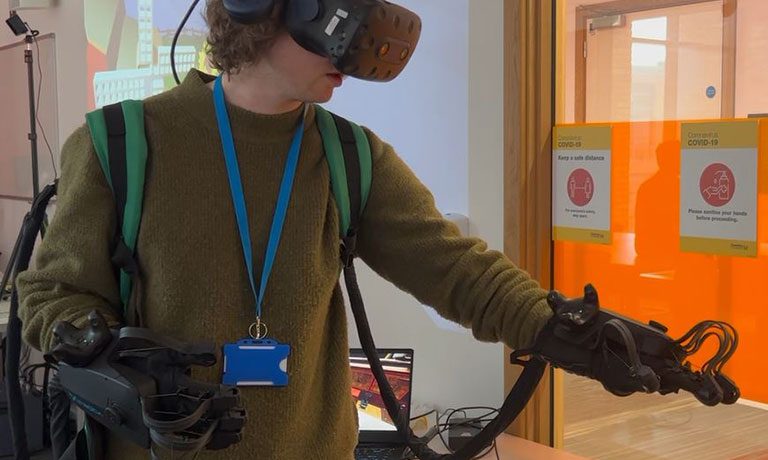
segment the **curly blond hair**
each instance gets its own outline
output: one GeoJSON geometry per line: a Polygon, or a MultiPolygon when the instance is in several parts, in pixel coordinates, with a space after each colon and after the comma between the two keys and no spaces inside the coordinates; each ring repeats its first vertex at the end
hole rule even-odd
{"type": "Polygon", "coordinates": [[[246,25],[240,24],[231,19],[225,9],[222,0],[206,0],[205,18],[209,29],[207,40],[208,57],[212,67],[222,72],[236,73],[245,66],[256,63],[271,45],[283,26],[281,19],[283,0],[276,0],[274,10],[269,18],[259,23],[246,25]]]}

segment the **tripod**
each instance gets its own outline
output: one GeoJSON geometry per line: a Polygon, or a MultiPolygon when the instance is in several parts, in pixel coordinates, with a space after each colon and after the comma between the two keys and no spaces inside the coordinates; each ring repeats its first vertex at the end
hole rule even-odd
{"type": "MultiPolygon", "coordinates": [[[[15,35],[27,34],[24,39],[25,44],[24,59],[27,68],[28,80],[29,109],[30,129],[28,136],[30,142],[32,169],[33,201],[37,198],[40,192],[37,134],[35,93],[34,82],[34,71],[33,67],[34,59],[32,48],[35,38],[39,34],[38,30],[33,30],[13,11],[10,17],[6,22],[15,35]]],[[[10,278],[18,252],[22,234],[20,232],[13,249],[0,283],[0,301],[5,298],[5,289],[10,278]]],[[[40,231],[41,237],[44,237],[47,224],[46,218],[40,231]]]]}

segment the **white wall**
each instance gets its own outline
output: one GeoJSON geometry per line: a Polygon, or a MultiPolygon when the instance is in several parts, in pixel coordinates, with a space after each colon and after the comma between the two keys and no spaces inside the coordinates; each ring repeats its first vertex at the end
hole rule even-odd
{"type": "MultiPolygon", "coordinates": [[[[502,102],[503,80],[503,0],[400,0],[401,4],[417,12],[423,19],[423,37],[418,50],[406,71],[391,84],[371,84],[348,79],[330,106],[332,110],[370,127],[397,150],[435,195],[438,206],[444,213],[459,213],[469,216],[471,233],[487,240],[492,248],[502,249],[503,219],[502,194],[503,109],[502,102]]],[[[478,343],[469,333],[433,316],[413,299],[377,276],[363,265],[359,266],[361,286],[378,346],[386,347],[411,347],[416,349],[414,404],[435,405],[441,408],[475,405],[499,406],[503,399],[503,349],[501,345],[478,343]]],[[[55,32],[57,36],[59,115],[59,134],[62,143],[73,129],[80,124],[87,107],[83,19],[82,0],[68,0],[49,10],[23,11],[23,17],[43,33],[55,32]]],[[[7,224],[9,212],[2,213],[4,203],[0,199],[0,252],[9,253],[17,226],[7,224]]],[[[15,40],[11,33],[1,29],[0,45],[15,40]]],[[[350,334],[353,346],[358,344],[350,312],[350,334]]],[[[0,11],[7,11],[8,0],[0,0],[0,11]]],[[[13,214],[23,212],[23,207],[15,206],[13,214]]]]}
{"type": "MultiPolygon", "coordinates": [[[[394,82],[383,85],[347,80],[328,108],[372,129],[393,146],[434,194],[439,208],[445,213],[460,213],[469,216],[471,233],[487,240],[492,248],[501,249],[503,245],[503,195],[502,172],[503,144],[503,6],[501,0],[400,0],[400,4],[418,13],[423,19],[423,31],[419,47],[407,69],[394,82]]],[[[436,317],[431,311],[360,264],[360,283],[377,347],[414,347],[414,404],[442,408],[481,405],[498,407],[503,400],[503,349],[502,345],[478,343],[470,333],[436,317]]],[[[351,311],[348,311],[351,343],[359,347],[351,311]]]]}
{"type": "MultiPolygon", "coordinates": [[[[50,110],[58,110],[58,144],[61,145],[71,132],[84,121],[84,115],[87,109],[86,53],[82,51],[87,44],[83,22],[83,0],[66,0],[66,6],[60,1],[59,6],[48,9],[20,10],[19,15],[33,28],[39,30],[41,34],[56,33],[56,64],[58,105],[56,109],[44,105],[40,106],[41,118],[45,118],[42,112],[50,110]]],[[[0,199],[0,271],[4,271],[24,215],[29,209],[29,203],[0,199]]],[[[7,101],[0,102],[0,123],[4,122],[6,117],[28,117],[28,107],[25,99],[23,106],[6,107],[7,101]]],[[[0,24],[0,46],[19,41],[5,24],[0,24]]],[[[50,161],[48,152],[40,135],[38,143],[38,155],[41,163],[50,161]]],[[[9,0],[0,0],[0,11],[4,16],[9,9],[9,0]]],[[[4,69],[4,72],[22,72],[26,74],[24,63],[20,61],[18,69],[4,69]]],[[[18,89],[26,93],[27,87],[18,89]]],[[[51,82],[44,79],[45,86],[51,82]]],[[[41,187],[47,184],[41,182],[41,187]]]]}
{"type": "Polygon", "coordinates": [[[419,45],[408,66],[398,78],[388,83],[373,83],[347,78],[328,107],[358,123],[368,126],[384,140],[392,144],[418,176],[434,193],[439,207],[444,210],[466,214],[468,209],[466,168],[468,139],[467,125],[468,115],[466,108],[468,104],[467,80],[468,72],[468,0],[408,0],[397,2],[421,15],[424,29],[419,45]]]}
{"type": "MultiPolygon", "coordinates": [[[[39,30],[41,34],[55,33],[57,61],[56,65],[59,120],[59,138],[62,144],[71,132],[85,121],[84,117],[87,107],[86,54],[83,50],[87,43],[84,27],[83,0],[61,0],[56,7],[45,9],[20,10],[19,15],[35,29],[39,30]]],[[[0,26],[0,45],[4,45],[18,40],[6,25],[0,26]]],[[[9,0],[0,0],[0,11],[4,16],[8,10],[9,0]]],[[[27,113],[27,106],[17,108],[23,113],[27,113]]]]}

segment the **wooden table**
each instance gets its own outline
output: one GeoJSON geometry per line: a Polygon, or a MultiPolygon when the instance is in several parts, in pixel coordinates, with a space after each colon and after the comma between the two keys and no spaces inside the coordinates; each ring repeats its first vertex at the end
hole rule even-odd
{"type": "MultiPolygon", "coordinates": [[[[498,451],[500,460],[587,460],[587,459],[559,450],[520,438],[505,434],[502,434],[497,440],[498,451]]],[[[489,454],[481,458],[481,460],[496,460],[496,453],[492,450],[489,454]]]]}
{"type": "MultiPolygon", "coordinates": [[[[506,434],[502,434],[497,439],[497,445],[499,456],[499,460],[588,460],[588,459],[527,440],[506,434]]],[[[449,453],[438,438],[430,442],[430,447],[438,453],[449,453]]],[[[496,454],[492,449],[488,454],[478,460],[496,460],[496,454]]]]}

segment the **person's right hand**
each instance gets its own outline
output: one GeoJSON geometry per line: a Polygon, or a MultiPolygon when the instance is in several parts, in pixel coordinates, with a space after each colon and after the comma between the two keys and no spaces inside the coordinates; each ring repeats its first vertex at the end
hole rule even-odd
{"type": "Polygon", "coordinates": [[[112,340],[112,335],[103,316],[95,310],[88,314],[88,324],[82,328],[77,328],[68,322],[60,321],[53,328],[54,346],[45,356],[47,361],[62,362],[75,367],[84,367],[91,363],[112,340]]]}

